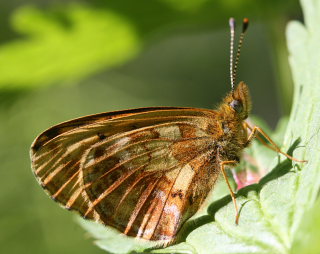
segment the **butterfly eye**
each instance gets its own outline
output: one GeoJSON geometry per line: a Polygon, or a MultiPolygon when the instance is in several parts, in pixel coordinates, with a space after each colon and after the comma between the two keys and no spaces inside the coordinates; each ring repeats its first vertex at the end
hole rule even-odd
{"type": "Polygon", "coordinates": [[[241,113],[243,109],[243,107],[242,103],[238,100],[233,100],[230,104],[230,105],[237,113],[241,113]]]}

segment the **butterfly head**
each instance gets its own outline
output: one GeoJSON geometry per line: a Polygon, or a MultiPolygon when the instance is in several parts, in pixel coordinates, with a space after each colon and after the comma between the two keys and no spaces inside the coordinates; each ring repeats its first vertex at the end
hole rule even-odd
{"type": "Polygon", "coordinates": [[[230,116],[234,118],[234,117],[241,120],[245,120],[248,116],[251,110],[251,100],[248,87],[244,82],[240,82],[237,87],[228,94],[225,98],[223,102],[220,107],[220,112],[221,112],[226,116],[230,116]]]}

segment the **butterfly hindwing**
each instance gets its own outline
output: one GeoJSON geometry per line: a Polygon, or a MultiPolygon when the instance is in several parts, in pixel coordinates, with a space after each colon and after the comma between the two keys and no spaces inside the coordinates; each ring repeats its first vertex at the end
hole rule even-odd
{"type": "Polygon", "coordinates": [[[215,128],[214,111],[188,108],[149,108],[95,115],[73,120],[51,128],[39,136],[34,143],[32,149],[32,162],[34,172],[39,182],[47,191],[50,196],[67,208],[78,211],[81,215],[107,225],[113,226],[125,234],[151,240],[173,240],[184,221],[196,212],[214,183],[217,174],[213,174],[217,169],[211,132],[215,128]]]}

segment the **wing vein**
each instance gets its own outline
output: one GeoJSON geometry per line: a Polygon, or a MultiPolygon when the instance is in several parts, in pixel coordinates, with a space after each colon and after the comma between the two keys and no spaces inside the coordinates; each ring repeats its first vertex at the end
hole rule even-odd
{"type": "Polygon", "coordinates": [[[140,211],[143,206],[155,187],[158,183],[160,179],[159,177],[155,182],[151,183],[148,187],[140,197],[138,201],[138,205],[135,208],[130,218],[126,228],[124,232],[124,234],[127,234],[130,230],[140,211]]]}
{"type": "MultiPolygon", "coordinates": [[[[150,240],[154,234],[157,227],[159,223],[161,218],[166,204],[171,193],[172,189],[176,182],[176,181],[182,170],[185,165],[193,161],[199,157],[200,156],[205,156],[204,154],[200,153],[199,154],[201,155],[197,156],[196,156],[187,163],[186,163],[182,166],[181,167],[179,171],[175,177],[175,179],[170,187],[170,189],[166,197],[166,199],[162,207],[160,215],[158,218],[160,218],[157,221],[156,225],[153,229],[152,234],[150,237],[150,240]]],[[[204,153],[208,155],[211,151],[206,152],[208,153],[204,153]]]]}
{"type": "Polygon", "coordinates": [[[107,196],[113,191],[117,188],[127,179],[136,172],[142,168],[143,168],[148,164],[143,164],[145,165],[142,165],[124,176],[120,178],[116,181],[108,188],[102,193],[100,194],[98,198],[93,201],[92,202],[91,206],[88,209],[85,214],[85,216],[89,214],[94,208],[97,204],[98,204],[107,196]]]}

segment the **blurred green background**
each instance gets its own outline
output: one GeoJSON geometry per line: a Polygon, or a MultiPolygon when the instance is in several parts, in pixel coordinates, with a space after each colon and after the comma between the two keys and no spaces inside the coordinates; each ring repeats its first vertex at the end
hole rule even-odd
{"type": "Polygon", "coordinates": [[[241,1],[231,0],[191,0],[181,1],[177,0],[137,1],[123,0],[111,1],[103,0],[85,1],[39,0],[0,1],[0,140],[1,144],[0,195],[0,253],[102,253],[74,220],[72,213],[66,212],[48,198],[37,183],[30,170],[29,148],[34,138],[48,127],[63,121],[93,113],[147,106],[183,106],[213,108],[229,89],[229,35],[228,18],[234,16],[240,24],[243,17],[248,17],[251,21],[243,49],[237,80],[244,80],[249,85],[253,99],[253,112],[274,127],[279,117],[290,112],[292,88],[284,34],[287,20],[300,19],[301,13],[298,1],[254,0],[241,1]]]}

